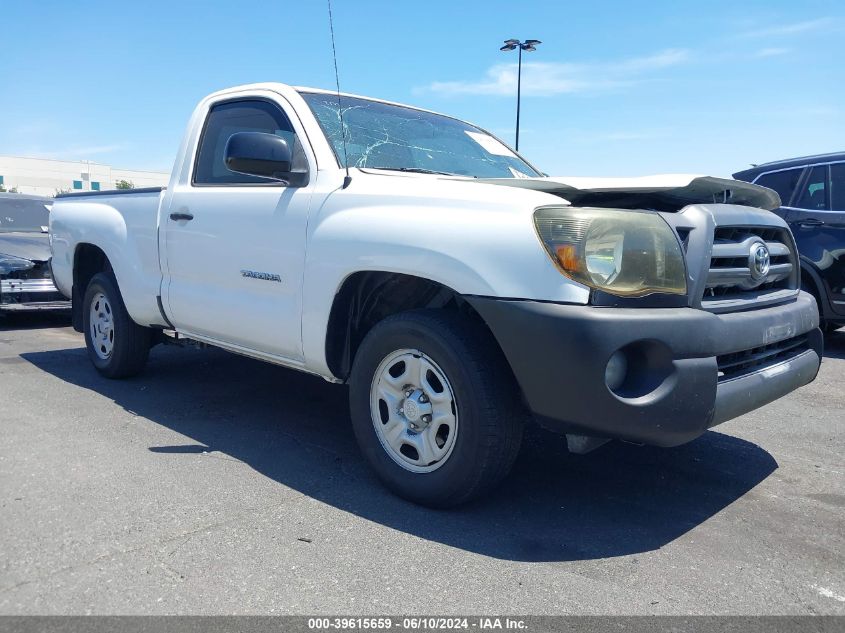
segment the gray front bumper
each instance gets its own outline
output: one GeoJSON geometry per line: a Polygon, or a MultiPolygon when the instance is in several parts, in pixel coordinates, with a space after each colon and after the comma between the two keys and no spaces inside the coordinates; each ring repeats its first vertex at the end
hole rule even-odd
{"type": "Polygon", "coordinates": [[[491,329],[506,356],[528,404],[541,424],[555,431],[619,439],[671,447],[691,440],[713,426],[770,402],[813,380],[820,365],[823,344],[814,298],[801,292],[794,301],[781,305],[735,313],[715,314],[695,308],[611,308],[467,297],[491,329]],[[719,357],[762,349],[798,337],[802,347],[754,370],[731,377],[720,376],[719,357]],[[605,383],[605,371],[609,358],[619,349],[631,351],[630,384],[620,392],[612,392],[605,383]]]}
{"type": "Polygon", "coordinates": [[[749,412],[771,402],[812,381],[818,372],[820,364],[820,351],[809,349],[794,357],[743,377],[719,383],[717,387],[716,404],[711,427],[749,412]]]}

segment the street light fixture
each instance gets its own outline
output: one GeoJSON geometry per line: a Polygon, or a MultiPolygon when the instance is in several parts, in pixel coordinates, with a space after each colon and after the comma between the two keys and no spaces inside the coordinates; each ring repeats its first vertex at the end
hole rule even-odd
{"type": "Polygon", "coordinates": [[[518,49],[518,81],[517,102],[516,129],[515,148],[518,152],[519,146],[519,128],[520,112],[521,90],[521,63],[523,51],[530,52],[536,50],[536,45],[541,44],[541,41],[534,39],[529,39],[523,42],[517,39],[509,39],[504,41],[504,45],[499,49],[502,51],[510,51],[518,49]]]}

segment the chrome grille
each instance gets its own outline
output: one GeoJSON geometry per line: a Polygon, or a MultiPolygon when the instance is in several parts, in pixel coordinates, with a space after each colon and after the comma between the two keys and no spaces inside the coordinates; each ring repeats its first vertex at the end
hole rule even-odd
{"type": "Polygon", "coordinates": [[[792,297],[797,290],[799,281],[798,263],[793,242],[788,229],[775,226],[718,226],[714,229],[711,258],[702,299],[702,307],[713,312],[725,312],[764,306],[792,297]],[[768,269],[764,272],[755,267],[754,252],[762,243],[768,252],[768,269]]]}

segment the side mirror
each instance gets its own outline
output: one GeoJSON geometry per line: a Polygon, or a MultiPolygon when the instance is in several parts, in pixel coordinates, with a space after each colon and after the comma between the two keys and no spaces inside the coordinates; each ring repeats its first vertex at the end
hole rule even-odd
{"type": "Polygon", "coordinates": [[[291,180],[292,151],[285,139],[273,134],[258,132],[239,132],[232,135],[226,144],[224,158],[227,168],[235,172],[283,181],[291,180]]]}

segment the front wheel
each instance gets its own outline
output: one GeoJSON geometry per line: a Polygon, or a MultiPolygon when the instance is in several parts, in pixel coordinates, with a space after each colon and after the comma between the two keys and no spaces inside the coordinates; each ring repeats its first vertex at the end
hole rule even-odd
{"type": "Polygon", "coordinates": [[[401,497],[432,507],[452,507],[484,494],[508,473],[519,450],[525,414],[514,379],[495,341],[483,325],[457,314],[432,309],[398,314],[377,324],[364,339],[356,355],[350,381],[350,405],[354,432],[364,455],[385,485],[401,497]]]}
{"type": "Polygon", "coordinates": [[[99,273],[92,278],[85,293],[83,303],[83,327],[88,355],[98,372],[109,378],[123,378],[138,374],[146,364],[150,348],[151,338],[150,329],[140,326],[133,321],[127,312],[113,275],[106,273],[99,273]]]}

